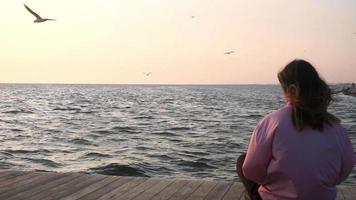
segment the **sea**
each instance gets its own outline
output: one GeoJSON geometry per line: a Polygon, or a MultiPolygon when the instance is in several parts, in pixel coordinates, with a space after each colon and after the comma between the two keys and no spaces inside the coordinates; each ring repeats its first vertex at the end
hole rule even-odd
{"type": "MultiPolygon", "coordinates": [[[[53,84],[0,84],[0,170],[79,172],[96,174],[138,176],[214,180],[238,180],[235,170],[236,159],[242,153],[246,152],[253,129],[263,116],[286,105],[279,85],[79,85],[53,84]]],[[[356,145],[356,97],[337,94],[328,111],[339,117],[347,130],[355,149],[356,145]]],[[[356,185],[356,169],[343,184],[356,185]]]]}

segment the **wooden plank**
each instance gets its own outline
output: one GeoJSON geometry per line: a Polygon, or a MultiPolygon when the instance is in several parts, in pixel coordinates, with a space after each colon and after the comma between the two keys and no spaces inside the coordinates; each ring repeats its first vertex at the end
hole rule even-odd
{"type": "MultiPolygon", "coordinates": [[[[235,200],[243,198],[244,189],[241,183],[215,182],[208,181],[182,180],[171,179],[169,180],[151,178],[135,177],[118,177],[99,175],[89,175],[77,173],[64,174],[59,173],[0,171],[0,199],[13,200],[55,200],[59,199],[66,200],[112,200],[116,199],[135,200],[144,200],[148,199],[157,200],[179,200],[183,199],[194,200],[204,199],[209,200],[235,200]]],[[[356,199],[356,186],[339,186],[336,200],[347,200],[356,199]]]]}
{"type": "Polygon", "coordinates": [[[235,182],[235,183],[232,184],[232,185],[225,195],[224,194],[223,200],[235,200],[240,199],[240,198],[242,195],[244,190],[244,186],[240,183],[235,182]]]}
{"type": "Polygon", "coordinates": [[[217,184],[216,182],[209,181],[205,181],[189,196],[187,200],[201,200],[205,198],[208,194],[217,184]]]}
{"type": "Polygon", "coordinates": [[[336,200],[345,200],[343,192],[341,189],[342,188],[337,187],[337,195],[336,200]]]}
{"type": "Polygon", "coordinates": [[[117,196],[113,199],[118,200],[129,200],[133,199],[133,198],[147,190],[151,187],[153,187],[159,183],[160,182],[159,179],[154,178],[150,178],[147,180],[123,194],[124,195],[117,196]]]}
{"type": "MultiPolygon", "coordinates": [[[[121,185],[117,186],[118,187],[109,188],[110,190],[110,192],[104,193],[100,196],[99,196],[98,200],[105,200],[114,199],[119,196],[120,196],[125,193],[131,189],[144,182],[148,179],[144,177],[123,177],[123,178],[119,180],[121,185]]],[[[108,185],[111,187],[115,185],[113,184],[108,185]]],[[[97,191],[96,193],[98,193],[97,191]]]]}
{"type": "Polygon", "coordinates": [[[174,180],[174,182],[153,197],[152,200],[166,200],[168,199],[181,188],[190,181],[186,180],[174,180]]]}
{"type": "Polygon", "coordinates": [[[3,177],[11,174],[15,174],[17,172],[9,171],[1,171],[0,174],[0,178],[2,178],[3,177]]]}
{"type": "Polygon", "coordinates": [[[218,200],[223,199],[223,198],[226,193],[230,188],[232,184],[233,183],[225,182],[218,182],[216,186],[210,191],[205,199],[208,200],[218,200]]]}
{"type": "Polygon", "coordinates": [[[2,193],[8,190],[15,186],[14,185],[18,186],[23,184],[25,180],[26,181],[30,181],[34,178],[38,177],[40,175],[36,173],[28,173],[23,175],[17,176],[8,180],[4,181],[0,183],[0,192],[2,193]]]}
{"type": "Polygon", "coordinates": [[[101,180],[105,178],[104,176],[95,176],[85,175],[73,180],[69,183],[65,184],[60,187],[58,187],[52,189],[52,193],[46,197],[41,200],[57,200],[70,195],[71,194],[75,193],[76,191],[84,188],[101,180]],[[53,189],[54,189],[56,190],[53,191],[53,189]]]}
{"type": "Polygon", "coordinates": [[[88,194],[94,193],[95,191],[103,187],[105,187],[109,184],[117,180],[118,180],[118,178],[107,176],[104,179],[81,190],[79,190],[73,194],[72,194],[69,196],[62,199],[65,200],[75,200],[80,198],[88,194]]]}
{"type": "Polygon", "coordinates": [[[178,200],[185,199],[190,196],[190,194],[194,192],[203,182],[204,181],[197,180],[199,181],[193,180],[191,180],[180,189],[175,193],[173,195],[171,198],[168,199],[173,200],[178,200]]]}
{"type": "Polygon", "coordinates": [[[18,196],[19,199],[24,198],[22,199],[31,200],[35,200],[42,199],[44,195],[45,196],[48,195],[48,191],[52,191],[50,190],[55,187],[59,187],[64,184],[66,184],[73,180],[82,176],[83,176],[83,174],[75,173],[67,173],[69,174],[65,174],[57,179],[44,185],[42,185],[36,188],[34,188],[28,191],[27,192],[26,194],[22,194],[18,196]]]}
{"type": "Polygon", "coordinates": [[[4,177],[3,175],[0,179],[3,180],[9,177],[10,176],[11,177],[20,176],[31,173],[29,172],[18,172],[10,171],[10,172],[5,174],[4,172],[4,177]]]}
{"type": "Polygon", "coordinates": [[[142,193],[135,197],[134,196],[134,200],[143,200],[150,199],[161,191],[169,185],[174,181],[173,179],[169,179],[163,180],[165,179],[160,179],[158,183],[142,193]]]}
{"type": "Polygon", "coordinates": [[[7,174],[11,172],[10,170],[6,170],[2,171],[1,169],[0,174],[1,177],[3,174],[7,174]]]}
{"type": "Polygon", "coordinates": [[[23,175],[29,173],[27,172],[16,172],[10,171],[7,173],[3,173],[4,176],[0,177],[0,185],[2,181],[3,182],[7,182],[9,180],[13,179],[15,177],[23,175]]]}
{"type": "Polygon", "coordinates": [[[356,199],[356,192],[355,188],[348,186],[344,186],[339,189],[341,189],[345,200],[352,200],[356,199]]]}
{"type": "Polygon", "coordinates": [[[16,196],[20,194],[21,193],[26,193],[26,191],[36,187],[40,185],[45,184],[50,181],[61,175],[59,174],[54,173],[50,173],[46,174],[42,173],[35,177],[34,178],[25,180],[15,184],[6,192],[1,193],[0,196],[1,199],[11,199],[12,196],[16,196]]]}

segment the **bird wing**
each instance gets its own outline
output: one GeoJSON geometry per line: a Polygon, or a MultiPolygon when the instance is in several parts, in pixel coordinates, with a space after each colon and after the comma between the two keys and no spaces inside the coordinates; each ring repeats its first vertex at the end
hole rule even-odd
{"type": "Polygon", "coordinates": [[[24,7],[32,14],[38,19],[42,19],[38,14],[33,11],[27,6],[24,4],[24,7]]]}

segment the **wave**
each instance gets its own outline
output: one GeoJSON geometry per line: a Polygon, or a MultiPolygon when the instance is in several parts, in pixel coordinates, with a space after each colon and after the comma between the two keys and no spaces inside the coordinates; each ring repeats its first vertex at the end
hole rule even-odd
{"type": "Polygon", "coordinates": [[[173,160],[174,158],[170,156],[165,154],[161,155],[157,154],[152,154],[154,155],[148,155],[149,157],[158,158],[162,160],[173,160]]]}
{"type": "Polygon", "coordinates": [[[81,109],[80,108],[70,107],[64,107],[66,108],[61,107],[57,107],[52,110],[57,111],[81,111],[81,109]]]}
{"type": "Polygon", "coordinates": [[[189,167],[194,169],[194,171],[200,170],[203,169],[217,169],[217,167],[210,165],[205,162],[197,161],[182,161],[177,164],[180,166],[189,167]]]}
{"type": "Polygon", "coordinates": [[[133,134],[140,133],[136,130],[137,129],[132,127],[126,126],[116,126],[109,129],[100,130],[94,131],[97,133],[103,135],[113,134],[124,133],[133,134]]]}
{"type": "Polygon", "coordinates": [[[20,110],[11,110],[7,111],[3,111],[2,113],[7,114],[29,114],[34,113],[32,111],[20,110]]]}
{"type": "Polygon", "coordinates": [[[31,150],[17,149],[19,150],[5,150],[5,152],[12,154],[44,154],[51,153],[51,151],[45,149],[31,150]]]}
{"type": "Polygon", "coordinates": [[[132,118],[134,119],[154,119],[154,117],[150,116],[138,116],[136,117],[132,118]]]}
{"type": "Polygon", "coordinates": [[[8,158],[6,159],[11,158],[15,156],[10,153],[6,152],[0,152],[0,160],[4,158],[8,158]]]}
{"type": "Polygon", "coordinates": [[[112,157],[112,156],[108,154],[104,154],[96,152],[92,152],[88,153],[84,154],[86,155],[81,156],[81,158],[85,158],[92,157],[97,158],[99,157],[104,158],[108,158],[112,157]]]}
{"type": "Polygon", "coordinates": [[[124,132],[125,133],[138,133],[138,130],[137,132],[136,128],[128,126],[116,126],[111,129],[112,133],[124,132]]]}
{"type": "Polygon", "coordinates": [[[187,127],[171,127],[173,128],[169,128],[169,130],[176,131],[184,131],[191,130],[191,128],[187,127]]]}
{"type": "Polygon", "coordinates": [[[14,167],[14,165],[8,162],[4,161],[0,161],[0,169],[12,169],[10,168],[14,167]]]}
{"type": "Polygon", "coordinates": [[[152,134],[156,135],[171,136],[176,136],[178,135],[174,133],[169,131],[163,131],[161,132],[152,132],[152,134]]]}
{"type": "Polygon", "coordinates": [[[106,134],[104,135],[108,134],[111,134],[112,132],[108,130],[99,130],[94,132],[97,132],[95,133],[102,134],[106,134]]]}
{"type": "Polygon", "coordinates": [[[77,113],[90,114],[95,113],[95,111],[78,111],[77,113]]]}
{"type": "Polygon", "coordinates": [[[183,150],[182,153],[190,155],[192,155],[205,156],[209,155],[209,153],[202,151],[198,151],[194,150],[196,151],[192,150],[188,151],[187,150],[183,150]]]}
{"type": "Polygon", "coordinates": [[[84,145],[92,145],[94,144],[90,141],[85,139],[80,138],[76,138],[69,141],[70,142],[75,144],[84,145]]]}
{"type": "Polygon", "coordinates": [[[13,129],[10,129],[10,131],[17,132],[23,132],[25,130],[15,128],[11,128],[13,129]]]}
{"type": "Polygon", "coordinates": [[[147,177],[147,176],[143,170],[136,166],[124,165],[119,164],[115,163],[112,163],[104,166],[88,169],[89,173],[95,173],[107,175],[124,176],[142,176],[147,177]]]}
{"type": "Polygon", "coordinates": [[[58,163],[54,161],[46,159],[42,159],[30,158],[25,158],[25,160],[28,160],[34,163],[38,163],[44,165],[48,167],[54,168],[58,168],[62,167],[62,164],[60,163],[58,163]]]}
{"type": "Polygon", "coordinates": [[[179,143],[183,141],[180,139],[172,138],[168,138],[169,141],[177,143],[179,143]]]}
{"type": "Polygon", "coordinates": [[[152,150],[156,150],[154,148],[145,146],[137,146],[136,149],[138,150],[145,151],[152,150]]]}

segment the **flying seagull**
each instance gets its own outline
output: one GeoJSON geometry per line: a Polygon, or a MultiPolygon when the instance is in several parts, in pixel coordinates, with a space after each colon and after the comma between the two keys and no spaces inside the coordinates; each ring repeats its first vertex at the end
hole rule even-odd
{"type": "Polygon", "coordinates": [[[39,23],[44,22],[50,20],[54,20],[56,19],[43,18],[29,8],[29,7],[24,4],[24,7],[32,14],[36,17],[36,20],[34,20],[34,23],[39,23]]]}
{"type": "Polygon", "coordinates": [[[227,51],[223,54],[229,55],[235,52],[233,51],[227,51]]]}
{"type": "Polygon", "coordinates": [[[149,76],[153,73],[151,72],[147,72],[149,73],[143,73],[147,76],[149,76]]]}

